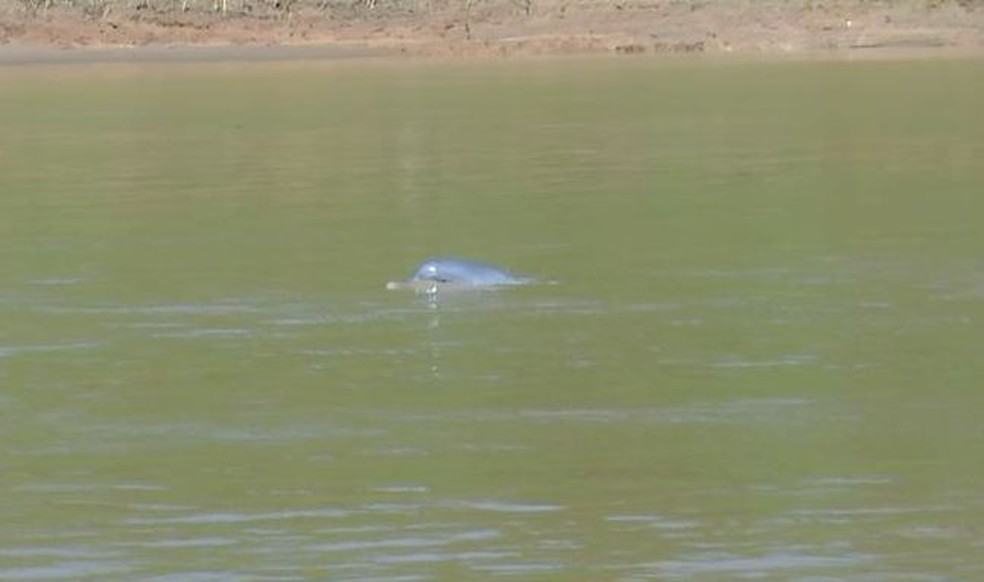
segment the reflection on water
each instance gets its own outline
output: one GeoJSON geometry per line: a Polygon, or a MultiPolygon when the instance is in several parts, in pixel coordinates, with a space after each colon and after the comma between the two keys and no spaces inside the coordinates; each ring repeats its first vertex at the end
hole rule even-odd
{"type": "Polygon", "coordinates": [[[11,72],[0,96],[3,279],[0,283],[0,487],[0,580],[443,580],[503,578],[558,580],[970,580],[980,578],[982,360],[981,165],[980,77],[973,62],[810,64],[663,63],[636,61],[454,64],[290,64],[11,72]],[[422,257],[449,252],[485,257],[555,284],[431,296],[382,288],[422,257]]]}

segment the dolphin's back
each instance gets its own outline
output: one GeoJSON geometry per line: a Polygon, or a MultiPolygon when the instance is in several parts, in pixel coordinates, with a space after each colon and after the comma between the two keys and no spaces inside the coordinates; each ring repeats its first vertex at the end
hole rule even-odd
{"type": "Polygon", "coordinates": [[[512,285],[525,283],[530,281],[526,278],[513,276],[508,272],[487,264],[472,260],[449,257],[440,257],[426,260],[417,268],[410,281],[427,281],[460,285],[481,286],[512,285]]]}

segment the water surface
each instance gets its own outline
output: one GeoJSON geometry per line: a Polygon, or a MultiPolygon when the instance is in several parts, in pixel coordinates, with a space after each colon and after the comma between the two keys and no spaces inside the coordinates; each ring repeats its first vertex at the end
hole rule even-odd
{"type": "Polygon", "coordinates": [[[573,580],[960,580],[980,578],[984,504],[982,363],[984,296],[982,67],[978,61],[752,64],[633,59],[494,63],[361,63],[153,64],[0,69],[0,433],[0,579],[5,580],[573,580]],[[428,298],[384,289],[385,282],[406,277],[424,256],[467,255],[558,284],[428,298]]]}

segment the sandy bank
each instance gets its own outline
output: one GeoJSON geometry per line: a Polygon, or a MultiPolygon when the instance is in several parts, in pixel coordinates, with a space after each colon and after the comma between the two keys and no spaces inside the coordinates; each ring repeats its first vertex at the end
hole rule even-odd
{"type": "Polygon", "coordinates": [[[866,57],[921,54],[984,54],[984,4],[977,0],[818,1],[576,0],[389,0],[356,0],[339,4],[324,0],[191,0],[86,0],[87,5],[62,5],[56,0],[0,0],[0,63],[125,61],[319,59],[388,55],[489,57],[518,55],[611,53],[625,55],[706,54],[771,55],[821,54],[866,57]]]}

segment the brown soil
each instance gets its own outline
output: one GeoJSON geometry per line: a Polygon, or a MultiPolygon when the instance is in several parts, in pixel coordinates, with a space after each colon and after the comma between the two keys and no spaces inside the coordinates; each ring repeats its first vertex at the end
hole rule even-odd
{"type": "Polygon", "coordinates": [[[161,6],[137,0],[117,3],[91,0],[85,5],[43,5],[33,0],[0,0],[0,62],[72,60],[75,52],[107,58],[176,58],[197,52],[185,47],[210,46],[216,58],[317,57],[398,54],[434,56],[480,56],[589,53],[648,54],[732,53],[741,54],[801,54],[818,52],[839,54],[984,53],[984,0],[801,0],[707,0],[463,0],[441,4],[434,0],[416,0],[411,4],[377,4],[375,0],[360,0],[355,4],[281,4],[281,0],[263,0],[256,10],[244,0],[232,0],[236,5],[190,8],[176,0],[161,6]],[[85,47],[115,50],[65,51],[85,47]],[[142,51],[125,50],[121,47],[152,47],[142,51]]]}

